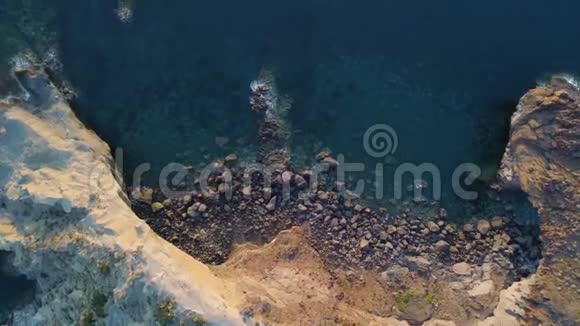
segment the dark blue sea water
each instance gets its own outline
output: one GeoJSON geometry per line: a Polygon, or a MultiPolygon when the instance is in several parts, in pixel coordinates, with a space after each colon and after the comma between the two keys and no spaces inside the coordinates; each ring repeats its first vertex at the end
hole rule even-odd
{"type": "MultiPolygon", "coordinates": [[[[365,162],[369,179],[376,162],[389,163],[385,175],[388,195],[392,194],[392,174],[400,163],[432,163],[440,169],[443,177],[443,201],[458,204],[450,188],[452,171],[461,163],[474,162],[483,170],[483,180],[490,182],[499,163],[507,140],[510,117],[520,96],[550,74],[563,72],[574,74],[580,72],[579,45],[574,42],[579,34],[580,2],[563,0],[548,4],[544,0],[467,2],[456,0],[399,2],[371,0],[362,4],[349,1],[298,1],[275,3],[260,0],[249,2],[217,1],[175,1],[169,4],[151,0],[39,1],[25,4],[12,0],[3,0],[0,13],[5,18],[0,30],[9,36],[17,38],[41,52],[37,35],[50,34],[63,68],[62,75],[78,92],[75,108],[80,118],[115,148],[122,148],[125,179],[130,185],[133,170],[141,163],[151,163],[153,170],[145,176],[148,185],[155,185],[161,168],[171,161],[193,166],[204,164],[233,152],[244,158],[253,156],[255,148],[256,122],[248,107],[249,84],[265,66],[274,72],[281,93],[287,94],[294,101],[288,117],[292,132],[292,148],[295,166],[305,165],[320,149],[330,149],[335,155],[344,154],[347,162],[365,162]],[[365,130],[376,124],[387,124],[395,130],[399,141],[397,150],[391,157],[376,159],[367,154],[362,143],[365,130]],[[122,22],[115,12],[121,4],[129,6],[134,14],[130,22],[122,22]],[[216,146],[215,137],[228,137],[226,146],[216,146]]],[[[472,214],[458,210],[457,215],[472,214]]]]}
{"type": "Polygon", "coordinates": [[[444,197],[453,202],[449,187],[451,173],[459,163],[476,162],[488,177],[494,174],[506,144],[510,117],[521,95],[551,73],[580,73],[579,45],[575,41],[579,33],[580,3],[573,1],[499,1],[471,2],[450,0],[433,2],[419,1],[367,1],[363,4],[351,1],[296,1],[280,3],[265,1],[237,2],[178,1],[170,3],[148,0],[132,1],[134,16],[130,23],[122,23],[114,13],[117,1],[61,1],[57,3],[59,46],[65,75],[79,92],[77,111],[80,117],[112,145],[124,149],[124,171],[129,182],[131,172],[139,163],[153,163],[147,182],[154,184],[160,168],[173,161],[185,164],[205,163],[231,152],[252,156],[256,126],[247,104],[249,83],[264,66],[271,67],[278,79],[280,91],[294,99],[289,117],[293,132],[292,143],[297,166],[324,147],[345,155],[348,161],[361,161],[372,167],[378,161],[366,155],[361,138],[367,128],[377,123],[388,124],[398,133],[399,147],[389,162],[434,163],[441,169],[444,180],[444,197]],[[215,137],[227,137],[231,140],[223,149],[215,145],[215,137]]]}

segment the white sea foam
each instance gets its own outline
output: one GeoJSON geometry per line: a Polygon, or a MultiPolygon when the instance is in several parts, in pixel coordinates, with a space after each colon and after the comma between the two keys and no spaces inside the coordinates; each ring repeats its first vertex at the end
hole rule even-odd
{"type": "MultiPolygon", "coordinates": [[[[560,76],[566,80],[569,84],[580,90],[580,83],[579,78],[571,74],[566,73],[562,74],[558,74],[560,76]]],[[[539,86],[547,86],[550,82],[550,76],[545,76],[544,78],[536,80],[536,84],[539,86]]]]}
{"type": "Polygon", "coordinates": [[[580,89],[580,83],[577,78],[569,74],[564,74],[563,77],[569,84],[573,85],[576,89],[580,89]]]}
{"type": "Polygon", "coordinates": [[[116,14],[120,21],[126,24],[131,22],[133,18],[133,10],[129,7],[125,5],[121,4],[117,10],[116,9],[116,14]]]}
{"type": "Polygon", "coordinates": [[[19,72],[17,71],[22,71],[30,69],[33,65],[32,61],[30,60],[30,56],[26,53],[19,53],[11,58],[10,60],[10,64],[12,71],[19,72]]]}

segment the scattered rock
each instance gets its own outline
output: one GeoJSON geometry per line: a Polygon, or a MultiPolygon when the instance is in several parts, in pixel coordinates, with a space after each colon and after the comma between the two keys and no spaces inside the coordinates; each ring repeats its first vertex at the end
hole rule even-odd
{"type": "Polygon", "coordinates": [[[236,154],[229,154],[229,155],[225,157],[225,163],[229,166],[233,166],[238,160],[238,158],[236,154]]]}
{"type": "Polygon", "coordinates": [[[359,248],[362,250],[367,249],[369,245],[369,241],[366,239],[361,239],[360,243],[359,244],[359,248]]]}
{"type": "Polygon", "coordinates": [[[282,181],[284,185],[289,185],[291,182],[293,175],[294,174],[290,171],[286,171],[282,173],[282,181]]]}
{"type": "Polygon", "coordinates": [[[449,250],[450,246],[447,242],[443,240],[439,240],[434,246],[436,250],[436,251],[441,252],[446,252],[449,250]]]}
{"type": "Polygon", "coordinates": [[[381,231],[379,234],[380,240],[385,241],[388,239],[388,233],[384,231],[381,231]]]}
{"type": "Polygon", "coordinates": [[[338,167],[339,163],[337,160],[331,157],[326,157],[320,162],[323,164],[327,164],[330,168],[334,168],[338,167]]]}
{"type": "Polygon", "coordinates": [[[480,220],[477,225],[477,230],[483,235],[485,235],[490,231],[491,227],[490,222],[484,219],[482,220],[480,220]]]}
{"type": "Polygon", "coordinates": [[[352,208],[353,206],[352,201],[350,199],[346,199],[344,202],[344,207],[348,209],[352,208]]]}
{"type": "Polygon", "coordinates": [[[491,219],[491,225],[493,229],[501,229],[504,225],[504,221],[503,217],[499,216],[496,216],[491,219]]]}
{"type": "Polygon", "coordinates": [[[245,199],[247,199],[251,198],[252,189],[253,188],[249,185],[242,187],[242,195],[243,195],[245,199]]]}
{"type": "Polygon", "coordinates": [[[485,296],[491,294],[495,289],[494,283],[492,280],[488,280],[478,284],[472,289],[467,293],[472,297],[476,297],[485,296]]]}
{"type": "Polygon", "coordinates": [[[466,232],[471,232],[475,231],[475,228],[473,224],[465,224],[463,227],[463,231],[466,232]]]}
{"type": "Polygon", "coordinates": [[[198,216],[198,214],[194,206],[192,206],[187,209],[187,215],[192,218],[194,218],[198,216]]]}
{"type": "Polygon", "coordinates": [[[440,228],[437,224],[432,221],[431,221],[426,224],[428,225],[426,225],[430,232],[436,233],[440,232],[440,228]]]}
{"type": "Polygon", "coordinates": [[[269,201],[267,205],[266,204],[266,208],[268,211],[272,211],[275,210],[276,206],[276,202],[277,198],[276,196],[273,196],[269,201]]]}
{"type": "Polygon", "coordinates": [[[151,208],[154,213],[155,213],[163,209],[164,207],[164,205],[162,203],[156,202],[152,204],[151,203],[151,208]]]}
{"type": "Polygon", "coordinates": [[[142,189],[141,194],[141,200],[147,203],[152,203],[153,199],[153,189],[147,188],[146,187],[142,189]]]}
{"type": "Polygon", "coordinates": [[[396,265],[392,267],[391,267],[387,270],[381,273],[381,276],[384,280],[389,281],[395,280],[399,281],[405,278],[406,277],[408,277],[410,272],[408,268],[397,265],[396,265]]]}
{"type": "Polygon", "coordinates": [[[325,151],[323,151],[319,152],[316,156],[315,159],[320,162],[321,161],[330,156],[330,153],[329,153],[325,151]]]}
{"type": "Polygon", "coordinates": [[[406,258],[409,268],[413,270],[422,269],[428,268],[431,264],[426,258],[419,256],[411,256],[406,258]]]}
{"type": "Polygon", "coordinates": [[[299,189],[304,188],[307,184],[306,180],[300,175],[295,175],[294,177],[294,181],[296,185],[299,189]]]}
{"type": "Polygon", "coordinates": [[[465,262],[461,262],[461,263],[454,264],[452,267],[453,272],[458,275],[464,276],[468,276],[471,275],[472,269],[471,265],[470,264],[465,262]]]}

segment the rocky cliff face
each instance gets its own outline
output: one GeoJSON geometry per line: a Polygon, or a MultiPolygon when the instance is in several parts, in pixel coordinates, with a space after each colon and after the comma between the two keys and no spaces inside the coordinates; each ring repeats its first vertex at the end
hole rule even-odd
{"type": "Polygon", "coordinates": [[[109,325],[148,324],[167,324],[179,320],[192,324],[204,321],[233,325],[244,323],[238,311],[225,304],[225,299],[231,296],[224,283],[213,275],[208,268],[157,237],[146,224],[136,217],[125,202],[123,193],[111,170],[111,158],[108,146],[78,121],[60,94],[42,73],[26,73],[20,75],[20,83],[30,94],[32,103],[0,103],[0,250],[11,253],[11,263],[16,270],[37,282],[36,300],[14,313],[13,322],[17,325],[92,325],[105,323],[109,325]]]}
{"type": "Polygon", "coordinates": [[[521,100],[511,122],[511,135],[500,173],[500,178],[504,187],[521,189],[529,195],[529,199],[538,210],[541,218],[543,249],[543,260],[538,271],[533,300],[540,308],[529,309],[529,320],[537,320],[545,324],[573,324],[580,321],[580,266],[578,242],[580,238],[580,93],[577,84],[568,77],[554,77],[549,84],[529,91],[521,100]]]}

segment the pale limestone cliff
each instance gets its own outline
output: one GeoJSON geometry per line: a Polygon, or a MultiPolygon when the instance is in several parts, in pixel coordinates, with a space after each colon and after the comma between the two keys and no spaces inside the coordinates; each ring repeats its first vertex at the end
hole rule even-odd
{"type": "Polygon", "coordinates": [[[152,324],[165,320],[205,320],[220,324],[234,325],[243,323],[239,312],[225,302],[236,303],[223,281],[216,278],[209,269],[155,235],[146,224],[136,217],[125,202],[123,193],[110,168],[111,158],[108,146],[79,122],[58,92],[42,75],[26,74],[20,80],[30,92],[37,106],[4,103],[0,105],[0,249],[14,253],[13,263],[18,271],[37,281],[37,300],[22,310],[15,312],[15,325],[72,325],[88,319],[111,325],[127,325],[135,323],[152,324]]]}

